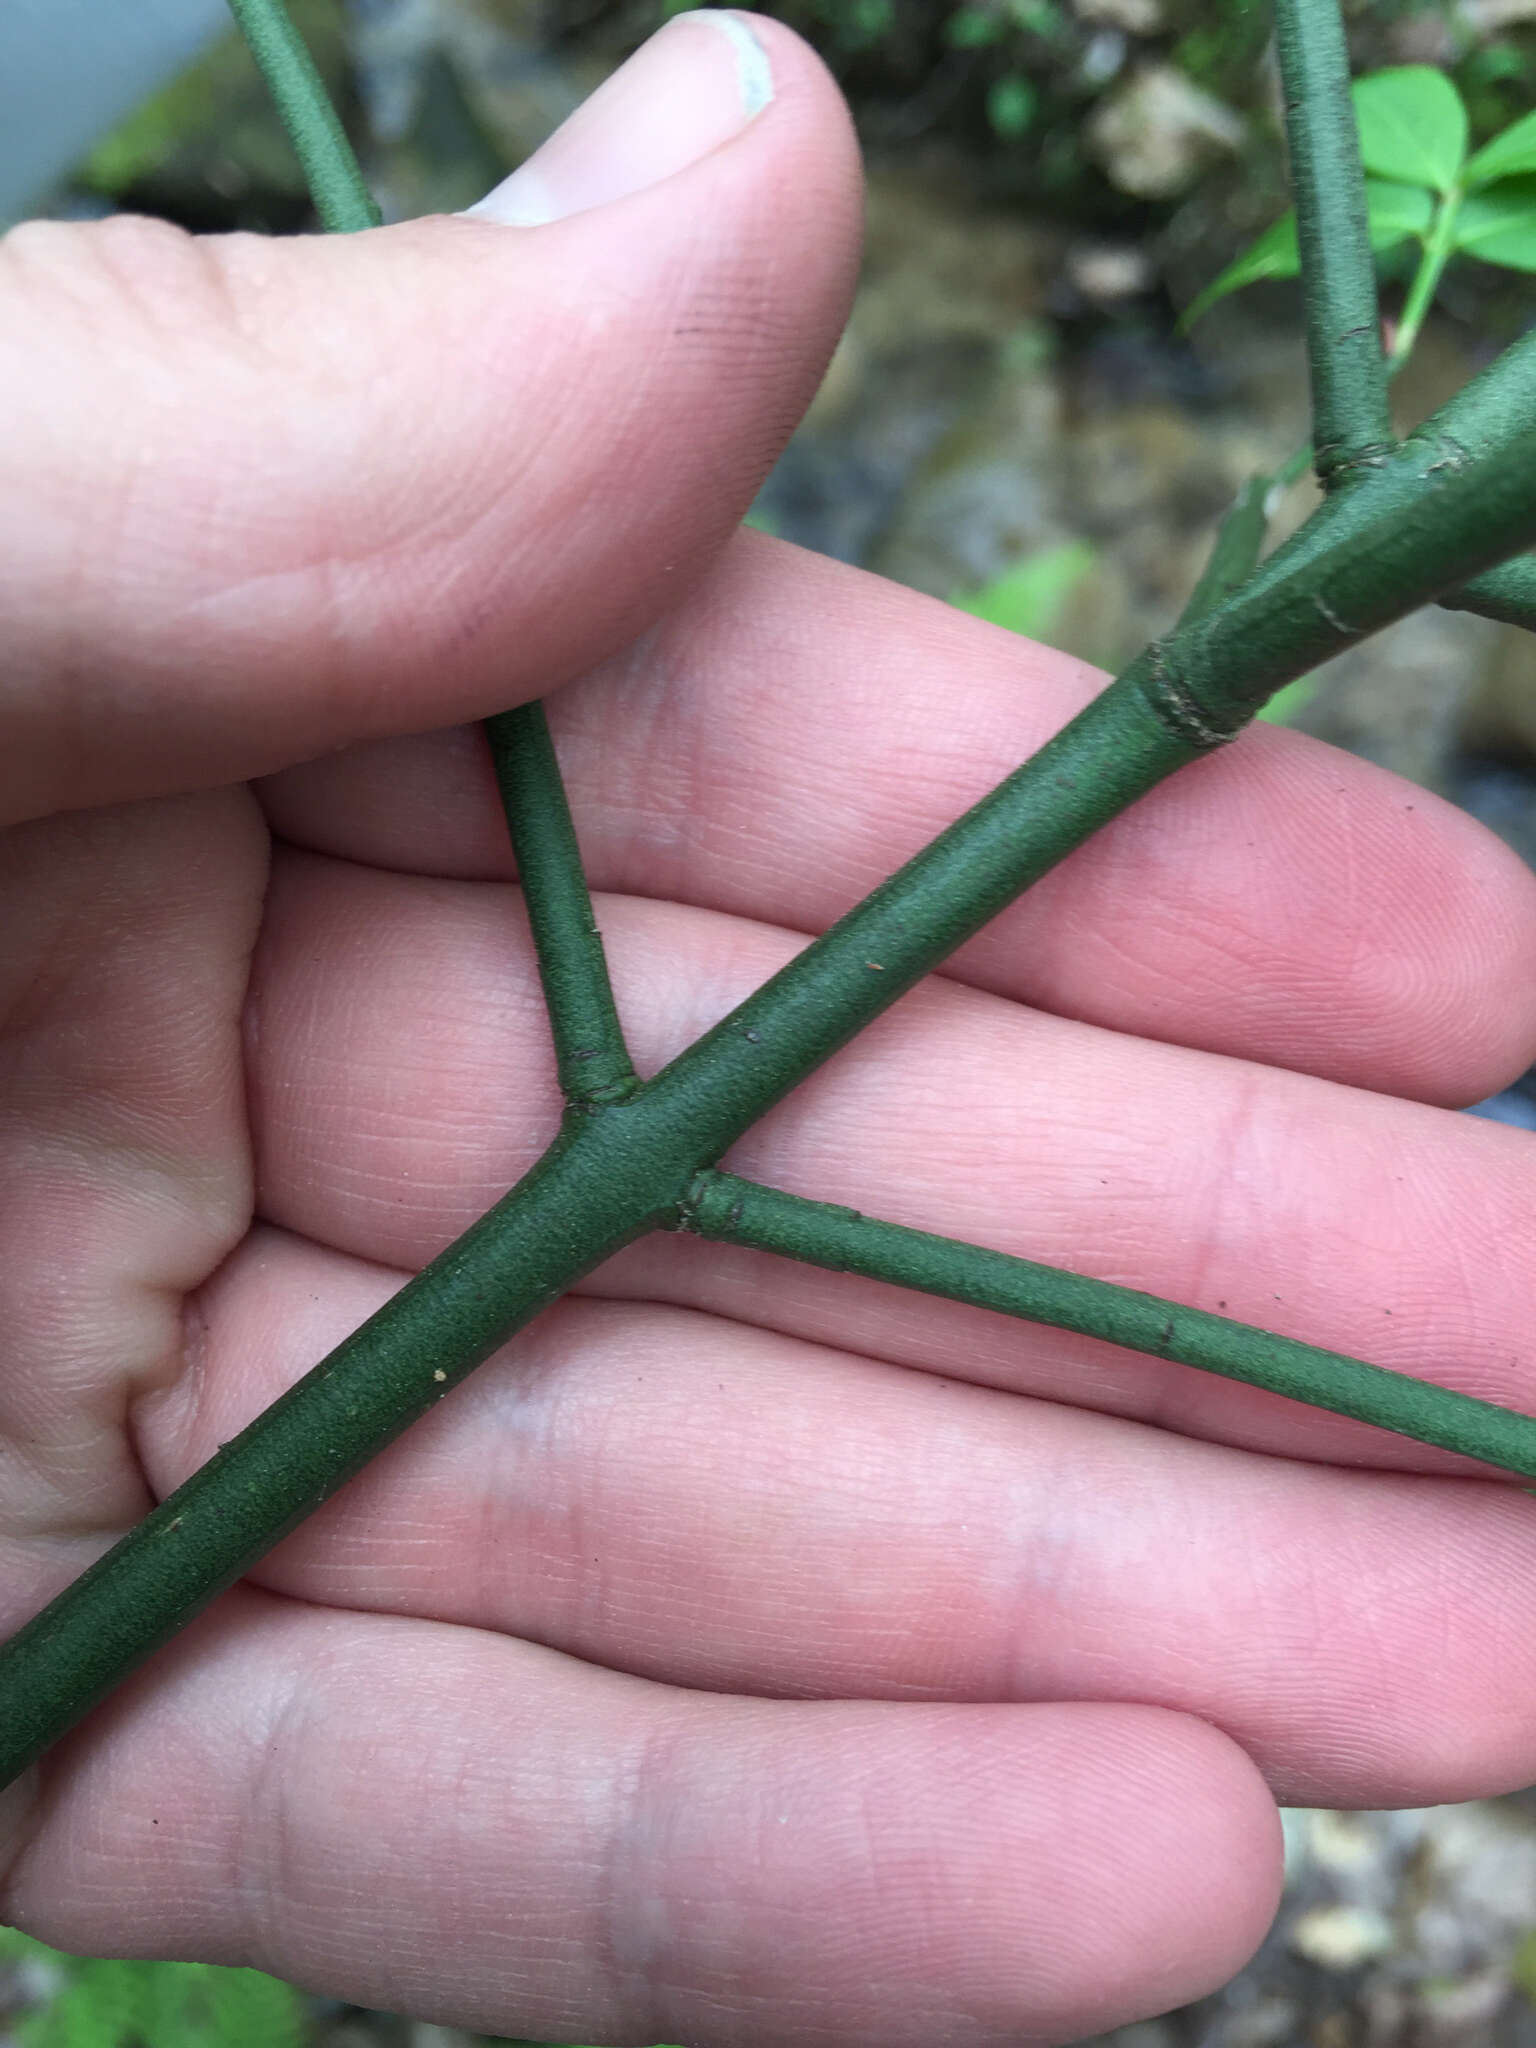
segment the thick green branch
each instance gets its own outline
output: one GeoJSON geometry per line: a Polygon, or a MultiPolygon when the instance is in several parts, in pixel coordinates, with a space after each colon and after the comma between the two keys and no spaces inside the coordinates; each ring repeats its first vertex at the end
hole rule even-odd
{"type": "Polygon", "coordinates": [[[717,1171],[699,1176],[681,1216],[680,1227],[710,1240],[741,1245],[836,1271],[851,1273],[1103,1340],[1230,1378],[1536,1479],[1536,1419],[1361,1361],[1156,1297],[992,1250],[869,1218],[852,1209],[806,1200],[717,1171]]]}
{"type": "Polygon", "coordinates": [[[1338,653],[1410,609],[1460,588],[1536,540],[1536,336],[1527,336],[1349,489],[1335,494],[1222,605],[1183,624],[1137,659],[1129,671],[1170,722],[1207,745],[1233,734],[1286,681],[1338,653]],[[1411,587],[1417,600],[1402,602],[1411,587]]]}
{"type": "Polygon", "coordinates": [[[358,231],[378,225],[381,217],[358,167],[348,139],[303,40],[296,32],[281,0],[228,0],[229,7],[266,81],[297,154],[324,227],[333,233],[358,231]]]}
{"type": "Polygon", "coordinates": [[[563,783],[542,705],[534,702],[486,720],[486,729],[530,920],[556,1052],[558,1074],[567,1104],[616,1102],[631,1094],[638,1084],[625,1045],[563,783]]]}
{"type": "Polygon", "coordinates": [[[1276,28],[1302,272],[1317,474],[1326,488],[1347,481],[1393,446],[1374,272],[1356,124],[1350,93],[1349,58],[1337,0],[1276,0],[1276,28]]]}

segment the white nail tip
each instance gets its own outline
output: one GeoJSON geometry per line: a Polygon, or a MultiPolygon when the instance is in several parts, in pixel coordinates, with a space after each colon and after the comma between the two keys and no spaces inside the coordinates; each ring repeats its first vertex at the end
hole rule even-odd
{"type": "Polygon", "coordinates": [[[736,53],[738,89],[744,111],[751,117],[761,112],[774,98],[773,74],[766,50],[748,23],[733,12],[700,9],[692,18],[713,24],[730,40],[736,53]]]}

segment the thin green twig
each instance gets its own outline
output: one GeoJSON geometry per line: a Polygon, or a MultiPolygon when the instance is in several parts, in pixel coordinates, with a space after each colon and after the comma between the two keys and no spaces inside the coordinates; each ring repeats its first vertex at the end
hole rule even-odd
{"type": "Polygon", "coordinates": [[[1485,572],[1458,588],[1443,595],[1439,601],[1444,608],[1471,612],[1505,623],[1536,631],[1536,557],[1522,555],[1485,572]]]}
{"type": "Polygon", "coordinates": [[[1305,316],[1317,474],[1326,489],[1348,480],[1393,445],[1357,129],[1350,91],[1349,59],[1337,0],[1276,0],[1276,37],[1283,83],[1291,181],[1305,293],[1305,316]]]}
{"type": "Polygon", "coordinates": [[[377,226],[382,218],[363,178],[345,131],[305,44],[294,27],[281,0],[228,0],[229,7],[266,81],[301,164],[323,226],[330,232],[354,232],[377,226]]]}
{"type": "Polygon", "coordinates": [[[535,701],[486,720],[486,730],[532,930],[557,1059],[558,1077],[568,1105],[619,1102],[639,1085],[627,1051],[560,771],[542,705],[535,701]]]}
{"type": "Polygon", "coordinates": [[[1406,295],[1389,356],[1389,372],[1394,373],[1410,356],[1417,342],[1425,318],[1437,292],[1443,273],[1454,252],[1454,230],[1464,196],[1459,184],[1449,192],[1440,195],[1433,224],[1424,245],[1419,263],[1406,295]]]}
{"type": "MultiPolygon", "coordinates": [[[[542,708],[535,703],[487,721],[487,733],[520,871],[554,1035],[561,1082],[568,1101],[619,1099],[636,1085],[626,1052],[558,766],[542,708]]],[[[230,7],[261,69],[299,157],[324,226],[331,231],[354,231],[377,225],[380,217],[322,79],[282,0],[229,0],[230,7]]]]}
{"type": "Polygon", "coordinates": [[[1536,1420],[1490,1403],[1368,1363],[1144,1293],[959,1241],[869,1218],[853,1209],[799,1198],[720,1171],[699,1176],[679,1220],[679,1227],[712,1241],[729,1243],[923,1292],[1034,1323],[1076,1332],[1241,1382],[1536,1478],[1536,1420]]]}

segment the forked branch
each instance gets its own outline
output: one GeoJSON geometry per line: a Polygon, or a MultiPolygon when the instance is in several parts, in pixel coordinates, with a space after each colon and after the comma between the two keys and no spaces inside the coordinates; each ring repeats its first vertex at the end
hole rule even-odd
{"type": "MultiPolygon", "coordinates": [[[[1250,574],[1262,533],[1251,501],[1228,523],[1198,604],[1034,757],[646,1085],[633,1083],[543,713],[534,706],[491,723],[570,1107],[555,1145],[494,1208],[0,1650],[0,1779],[11,1777],[525,1323],[612,1252],[653,1228],[684,1227],[1069,1328],[1256,1384],[1536,1476],[1536,1421],[1193,1309],[732,1181],[716,1164],[740,1134],[1029,885],[1166,776],[1233,735],[1274,691],[1360,637],[1473,580],[1531,573],[1497,566],[1536,540],[1536,336],[1530,336],[1398,447],[1373,442],[1380,425],[1368,349],[1354,348],[1347,372],[1321,378],[1318,442],[1348,477],[1301,531],[1250,574]]],[[[371,202],[278,0],[233,0],[299,139],[328,225],[366,226],[371,202]]],[[[1348,108],[1341,33],[1301,48],[1300,98],[1348,108]]],[[[1335,273],[1313,322],[1314,342],[1364,294],[1360,279],[1335,273]]],[[[1338,149],[1323,133],[1305,122],[1320,206],[1338,149]]],[[[1333,0],[1298,0],[1295,33],[1333,15],[1333,0]]]]}

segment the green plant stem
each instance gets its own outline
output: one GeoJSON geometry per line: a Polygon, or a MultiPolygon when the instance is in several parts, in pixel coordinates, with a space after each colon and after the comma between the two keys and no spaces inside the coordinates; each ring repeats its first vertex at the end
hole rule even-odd
{"type": "MultiPolygon", "coordinates": [[[[1196,617],[1138,657],[1121,681],[1136,679],[1161,714],[1200,744],[1214,744],[1236,732],[1280,686],[1415,607],[1399,603],[1404,577],[1428,582],[1420,601],[1464,585],[1501,553],[1529,545],[1534,480],[1522,475],[1536,459],[1536,427],[1529,427],[1480,457],[1443,429],[1448,406],[1379,467],[1324,503],[1310,521],[1263,562],[1245,587],[1214,610],[1196,617]]],[[[1478,408],[1471,405],[1454,416],[1475,434],[1478,408]]]]}
{"type": "Polygon", "coordinates": [[[229,7],[266,81],[300,161],[323,226],[331,232],[356,232],[379,225],[381,216],[363,178],[342,125],[305,44],[294,27],[281,0],[228,0],[229,7]]]}
{"type": "Polygon", "coordinates": [[[533,702],[488,719],[485,726],[528,911],[556,1053],[559,1080],[568,1105],[609,1103],[623,1100],[639,1086],[625,1043],[560,771],[542,704],[533,702]]]}
{"type": "Polygon", "coordinates": [[[1259,473],[1245,483],[1218,529],[1207,564],[1180,615],[1178,625],[1188,625],[1231,597],[1253,572],[1261,553],[1268,526],[1267,501],[1276,478],[1259,473]]]}
{"type": "Polygon", "coordinates": [[[854,1209],[807,1200],[716,1171],[698,1177],[678,1225],[695,1235],[917,1290],[1034,1323],[1076,1332],[1238,1381],[1536,1478],[1536,1419],[1361,1361],[1150,1295],[959,1241],[869,1218],[854,1209]]]}
{"type": "Polygon", "coordinates": [[[1393,445],[1357,129],[1350,93],[1349,59],[1337,0],[1276,0],[1276,28],[1304,292],[1317,473],[1325,489],[1346,482],[1393,445]]]}
{"type": "MultiPolygon", "coordinates": [[[[534,703],[487,721],[487,734],[529,913],[555,1043],[560,1080],[568,1103],[616,1101],[631,1093],[637,1082],[623,1039],[560,772],[542,707],[534,703]]],[[[281,0],[229,0],[232,12],[265,77],[305,172],[322,223],[332,232],[376,226],[380,216],[317,70],[281,0]]]]}
{"type": "Polygon", "coordinates": [[[1460,188],[1456,187],[1441,197],[1415,274],[1408,291],[1389,357],[1389,372],[1394,373],[1408,358],[1417,342],[1424,319],[1435,296],[1443,272],[1454,251],[1454,233],[1463,198],[1460,188]]]}
{"type": "MultiPolygon", "coordinates": [[[[1156,783],[1232,731],[1252,704],[1355,636],[1313,586],[1357,607],[1361,628],[1383,624],[1536,537],[1536,429],[1479,461],[1444,459],[1439,438],[1408,446],[1389,469],[1323,506],[1341,561],[1315,559],[1292,538],[1238,595],[1148,652],[1008,779],[626,1102],[569,1112],[558,1142],[504,1199],[0,1650],[0,1782],[19,1771],[502,1342],[615,1249],[679,1214],[693,1183],[752,1123],[1039,876],[1156,783]],[[1392,492],[1408,465],[1424,469],[1417,521],[1404,521],[1392,492]]],[[[1488,392],[1465,409],[1469,432],[1495,408],[1488,392]]]]}
{"type": "Polygon", "coordinates": [[[1505,623],[1536,631],[1536,558],[1523,555],[1484,572],[1467,583],[1443,595],[1439,601],[1444,608],[1469,611],[1505,623]]]}

